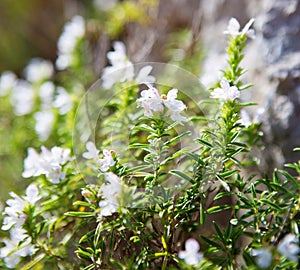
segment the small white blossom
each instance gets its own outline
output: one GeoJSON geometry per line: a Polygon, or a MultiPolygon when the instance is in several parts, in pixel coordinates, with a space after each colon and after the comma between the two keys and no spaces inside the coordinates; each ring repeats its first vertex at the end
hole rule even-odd
{"type": "Polygon", "coordinates": [[[88,151],[83,153],[82,157],[83,156],[86,159],[93,159],[94,161],[98,161],[99,151],[96,147],[94,143],[90,141],[89,140],[86,144],[86,148],[88,151]]]}
{"type": "Polygon", "coordinates": [[[71,96],[67,93],[65,89],[61,87],[57,87],[57,90],[58,94],[55,99],[53,103],[53,106],[59,109],[59,113],[62,115],[64,115],[70,111],[73,107],[73,103],[71,99],[71,96]]]}
{"type": "Polygon", "coordinates": [[[17,80],[17,78],[15,74],[13,72],[9,71],[6,71],[2,73],[0,77],[0,96],[5,96],[8,92],[12,90],[16,84],[17,80]]]}
{"type": "Polygon", "coordinates": [[[11,103],[14,109],[15,114],[18,115],[24,115],[28,114],[33,111],[34,104],[34,100],[35,94],[31,84],[23,80],[19,80],[16,85],[12,92],[11,99],[11,103]]]}
{"type": "Polygon", "coordinates": [[[185,263],[189,265],[197,265],[203,258],[203,253],[199,252],[200,250],[200,246],[198,242],[194,239],[191,238],[191,239],[186,240],[185,245],[185,251],[179,251],[178,256],[180,259],[184,259],[185,263]]]}
{"type": "Polygon", "coordinates": [[[163,96],[162,101],[163,99],[163,103],[171,112],[171,116],[170,116],[172,120],[179,123],[180,124],[182,124],[182,122],[186,122],[189,120],[181,115],[179,114],[188,107],[180,100],[177,100],[177,97],[178,89],[173,89],[169,91],[166,96],[163,96]]]}
{"type": "Polygon", "coordinates": [[[58,147],[53,147],[50,151],[42,145],[41,150],[41,154],[38,154],[34,149],[30,148],[28,150],[28,155],[24,162],[24,171],[22,174],[23,177],[26,178],[34,176],[38,176],[44,174],[53,184],[57,184],[65,178],[65,174],[62,170],[62,165],[71,160],[70,153],[70,149],[65,149],[58,147]]]}
{"type": "Polygon", "coordinates": [[[243,109],[240,112],[240,118],[239,123],[240,123],[246,127],[247,129],[250,125],[251,127],[252,122],[250,117],[247,111],[243,109]]]}
{"type": "Polygon", "coordinates": [[[255,38],[255,33],[253,29],[250,29],[251,25],[253,24],[254,20],[253,18],[249,20],[242,30],[241,32],[240,29],[240,25],[236,18],[231,18],[227,27],[227,30],[224,31],[224,34],[227,34],[233,36],[243,35],[245,34],[249,37],[253,39],[255,38]]]}
{"type": "Polygon", "coordinates": [[[181,101],[177,100],[177,96],[178,90],[176,89],[172,89],[165,95],[160,96],[158,90],[154,87],[147,83],[148,89],[141,92],[141,98],[137,99],[137,107],[143,107],[145,111],[144,112],[145,117],[152,117],[154,112],[160,112],[164,110],[164,105],[170,112],[170,117],[172,120],[180,124],[189,120],[185,117],[179,114],[188,107],[181,101]]]}
{"type": "Polygon", "coordinates": [[[251,251],[251,255],[256,258],[256,262],[259,267],[262,268],[267,268],[271,265],[272,259],[272,253],[267,249],[254,249],[251,251]]]}
{"type": "Polygon", "coordinates": [[[299,244],[299,240],[297,236],[293,234],[288,234],[282,239],[278,245],[278,252],[289,260],[293,261],[298,262],[298,255],[300,252],[299,244]]]}
{"type": "Polygon", "coordinates": [[[122,187],[121,184],[121,180],[118,176],[111,172],[109,172],[105,174],[105,178],[108,182],[107,184],[103,184],[101,187],[101,191],[102,195],[105,199],[99,202],[99,206],[101,209],[100,213],[100,217],[103,216],[109,216],[116,212],[119,205],[118,198],[121,192],[122,187]]]}
{"type": "Polygon", "coordinates": [[[40,86],[39,92],[39,96],[41,101],[41,106],[42,110],[48,110],[50,109],[52,105],[53,95],[55,90],[55,86],[53,82],[49,81],[45,82],[40,86]]]}
{"type": "Polygon", "coordinates": [[[130,80],[132,80],[134,76],[134,68],[133,64],[129,60],[126,54],[126,49],[124,43],[120,42],[115,42],[113,45],[114,51],[111,51],[107,53],[107,58],[111,64],[112,65],[105,68],[104,69],[101,77],[103,82],[102,84],[105,89],[107,89],[111,88],[114,84],[118,82],[122,82],[130,80]]]}
{"type": "Polygon", "coordinates": [[[104,149],[103,152],[104,159],[100,159],[96,162],[99,164],[100,168],[100,169],[102,172],[106,172],[111,167],[115,165],[115,162],[112,156],[112,151],[109,151],[104,149]]]}
{"type": "Polygon", "coordinates": [[[232,100],[232,101],[240,97],[240,92],[236,86],[230,86],[229,81],[228,83],[227,79],[223,78],[220,83],[221,88],[217,88],[212,91],[210,96],[212,97],[210,98],[220,99],[225,101],[232,100]]]}
{"type": "Polygon", "coordinates": [[[0,240],[1,243],[2,241],[5,245],[4,247],[0,248],[0,257],[3,258],[5,263],[8,268],[14,268],[17,266],[21,259],[21,257],[24,257],[33,255],[35,251],[34,245],[31,244],[31,239],[26,233],[26,231],[20,228],[14,228],[10,230],[10,238],[8,239],[4,239],[0,240]]]}
{"type": "Polygon", "coordinates": [[[40,140],[43,141],[47,140],[51,133],[53,127],[54,119],[54,115],[52,111],[50,110],[43,110],[45,111],[41,111],[34,114],[34,117],[36,121],[35,128],[35,130],[38,135],[40,140]]]}
{"type": "Polygon", "coordinates": [[[6,215],[3,222],[2,229],[3,230],[8,230],[12,228],[13,227],[20,228],[24,223],[26,219],[26,215],[23,212],[24,208],[26,205],[26,203],[31,203],[29,204],[33,205],[41,198],[39,195],[39,191],[37,187],[33,184],[32,184],[27,187],[26,192],[26,196],[24,196],[20,197],[13,192],[9,193],[12,198],[13,199],[8,199],[6,203],[8,205],[4,210],[4,214],[6,215]]]}
{"type": "Polygon", "coordinates": [[[151,117],[153,116],[153,112],[163,111],[163,109],[164,109],[162,100],[157,89],[150,85],[148,85],[148,87],[149,89],[141,91],[141,98],[137,99],[137,107],[143,107],[145,111],[144,114],[147,117],[151,117]]]}
{"type": "Polygon", "coordinates": [[[33,58],[26,67],[24,71],[25,75],[25,77],[29,82],[34,83],[38,83],[42,81],[50,78],[53,74],[54,70],[53,66],[51,62],[40,58],[33,58]]]}
{"type": "Polygon", "coordinates": [[[140,69],[139,73],[138,73],[136,78],[135,81],[139,83],[153,83],[157,80],[156,79],[154,76],[150,75],[151,71],[152,71],[153,67],[149,65],[147,65],[140,69]]]}
{"type": "Polygon", "coordinates": [[[57,46],[58,46],[58,57],[56,61],[56,67],[60,70],[66,69],[68,67],[73,64],[73,54],[76,47],[78,43],[83,37],[85,33],[85,22],[83,17],[77,15],[73,17],[70,21],[65,24],[63,32],[59,38],[57,46]]]}

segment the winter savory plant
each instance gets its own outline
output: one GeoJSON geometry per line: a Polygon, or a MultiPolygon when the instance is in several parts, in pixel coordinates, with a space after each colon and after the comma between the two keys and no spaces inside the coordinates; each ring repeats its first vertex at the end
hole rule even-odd
{"type": "MultiPolygon", "coordinates": [[[[76,15],[66,26],[58,42],[58,56],[56,67],[61,73],[62,81],[53,81],[54,69],[49,60],[33,59],[25,69],[25,79],[19,79],[11,72],[3,73],[0,80],[0,96],[9,103],[3,110],[12,110],[17,117],[25,117],[35,130],[40,142],[54,142],[49,148],[35,143],[27,151],[22,175],[28,185],[24,195],[18,195],[12,192],[3,209],[0,254],[0,269],[7,269],[177,269],[299,269],[299,213],[300,163],[288,164],[289,171],[275,169],[272,176],[249,174],[249,168],[258,160],[252,155],[251,148],[259,145],[261,123],[250,119],[245,109],[253,103],[242,103],[243,91],[248,91],[252,84],[244,84],[241,77],[245,71],[242,67],[243,51],[249,39],[255,37],[252,18],[241,31],[239,21],[232,18],[225,33],[228,37],[228,65],[219,81],[208,90],[203,90],[200,84],[193,95],[200,95],[204,91],[209,91],[208,98],[202,102],[209,108],[205,114],[195,109],[195,103],[184,94],[186,90],[158,83],[158,78],[152,75],[153,66],[145,65],[137,72],[136,67],[127,56],[125,44],[120,41],[113,43],[113,50],[106,54],[110,65],[103,69],[100,90],[104,93],[118,89],[117,94],[106,100],[98,99],[100,116],[95,125],[93,134],[83,128],[79,143],[72,146],[72,131],[75,119],[80,127],[85,125],[74,115],[86,88],[85,79],[91,77],[91,71],[85,69],[81,50],[86,44],[85,36],[86,24],[82,17],[76,15]],[[85,149],[78,154],[79,145],[83,145],[85,149]],[[79,171],[77,163],[81,164],[79,171]]],[[[34,143],[34,136],[27,139],[34,143]]],[[[170,76],[161,72],[158,76],[170,76]]]]}

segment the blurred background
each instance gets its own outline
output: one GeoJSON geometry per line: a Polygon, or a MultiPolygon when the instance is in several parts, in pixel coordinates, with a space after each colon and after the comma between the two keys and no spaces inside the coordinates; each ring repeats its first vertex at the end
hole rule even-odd
{"type": "MultiPolygon", "coordinates": [[[[54,64],[57,57],[57,42],[65,23],[78,13],[86,18],[86,31],[85,37],[88,41],[88,53],[84,52],[87,68],[91,70],[91,75],[87,80],[86,86],[90,84],[100,76],[102,68],[107,64],[106,52],[111,49],[112,41],[121,40],[125,42],[130,59],[135,63],[145,61],[169,62],[182,67],[195,74],[207,87],[220,79],[222,74],[220,71],[226,63],[224,52],[226,41],[223,32],[230,18],[235,17],[244,25],[250,18],[255,17],[256,39],[249,44],[244,65],[250,70],[245,76],[245,81],[254,82],[254,87],[245,99],[257,102],[264,110],[261,119],[264,123],[263,128],[264,135],[262,144],[265,148],[257,154],[260,158],[259,170],[271,172],[274,167],[282,167],[285,162],[297,161],[299,157],[293,152],[293,148],[300,146],[300,1],[296,0],[279,1],[275,0],[160,0],[54,0],[50,1],[36,0],[0,0],[0,73],[9,69],[22,78],[24,68],[33,56],[49,60],[54,64]]],[[[23,170],[23,161],[26,156],[26,149],[31,146],[37,148],[42,144],[52,146],[57,138],[42,142],[35,136],[28,136],[32,131],[32,126],[21,118],[11,116],[7,114],[7,105],[0,99],[0,178],[1,184],[0,195],[2,201],[8,198],[8,191],[21,189],[29,183],[20,177],[23,170]]],[[[54,79],[59,81],[59,76],[54,79]]]]}

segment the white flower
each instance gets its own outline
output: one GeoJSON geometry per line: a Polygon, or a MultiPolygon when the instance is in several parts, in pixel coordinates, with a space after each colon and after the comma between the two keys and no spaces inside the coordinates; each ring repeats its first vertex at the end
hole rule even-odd
{"type": "Polygon", "coordinates": [[[53,74],[54,70],[53,66],[51,62],[40,58],[33,58],[26,67],[24,71],[25,75],[25,77],[29,82],[33,83],[37,83],[50,78],[53,74]]]}
{"type": "Polygon", "coordinates": [[[162,97],[163,104],[171,111],[171,118],[172,120],[177,122],[180,124],[182,124],[182,122],[187,122],[188,120],[187,118],[180,115],[181,112],[187,108],[185,104],[180,100],[177,100],[177,97],[178,89],[171,89],[167,94],[167,95],[162,97]]]}
{"type": "Polygon", "coordinates": [[[72,65],[73,59],[73,54],[76,47],[79,41],[81,40],[85,33],[85,23],[84,19],[80,16],[79,17],[78,15],[73,17],[70,21],[65,24],[63,32],[59,38],[58,43],[58,57],[56,61],[56,65],[59,70],[61,70],[65,69],[71,65],[72,65]]]}
{"type": "Polygon", "coordinates": [[[253,23],[254,22],[254,18],[250,19],[248,23],[246,24],[242,30],[241,32],[240,29],[240,25],[236,18],[231,18],[227,27],[227,30],[224,31],[224,34],[228,34],[232,36],[244,35],[245,34],[249,37],[253,39],[255,38],[255,33],[253,29],[249,29],[253,23]]]}
{"type": "Polygon", "coordinates": [[[89,140],[86,144],[86,149],[89,151],[85,152],[84,152],[82,156],[86,159],[93,159],[94,161],[98,161],[99,149],[98,151],[94,143],[90,141],[89,140]]]}
{"type": "Polygon", "coordinates": [[[5,245],[4,247],[0,248],[0,257],[4,259],[5,265],[9,268],[15,268],[18,264],[20,261],[21,257],[31,256],[35,252],[35,248],[34,247],[31,243],[31,239],[26,233],[26,231],[20,228],[14,228],[10,230],[10,239],[5,239],[1,240],[5,245]]]}
{"type": "Polygon", "coordinates": [[[188,119],[179,114],[188,107],[181,101],[177,100],[177,96],[178,90],[174,89],[171,90],[165,95],[160,96],[158,90],[154,87],[147,83],[148,89],[141,92],[141,98],[137,99],[137,107],[143,107],[145,111],[144,114],[147,117],[152,117],[154,112],[160,112],[164,110],[164,106],[169,109],[171,114],[170,116],[172,120],[177,122],[181,125],[183,121],[184,122],[188,121],[188,119]]]}
{"type": "Polygon", "coordinates": [[[222,88],[217,88],[212,91],[210,96],[212,97],[210,98],[220,99],[225,101],[232,100],[232,101],[240,97],[240,92],[236,86],[230,86],[229,81],[228,83],[227,79],[223,78],[220,83],[221,87],[222,88]]]}
{"type": "Polygon", "coordinates": [[[22,174],[22,177],[27,178],[34,176],[38,176],[44,173],[44,170],[41,163],[41,159],[40,155],[36,152],[36,150],[32,148],[28,148],[27,153],[28,151],[27,157],[24,161],[24,170],[22,174]]]}
{"type": "Polygon", "coordinates": [[[185,245],[185,251],[179,251],[178,256],[180,259],[184,259],[186,263],[186,264],[193,265],[197,265],[203,258],[203,253],[199,252],[200,248],[200,246],[198,242],[194,239],[191,238],[191,239],[186,240],[185,245]]]}
{"type": "Polygon", "coordinates": [[[109,168],[115,165],[115,162],[112,156],[112,151],[109,151],[104,149],[103,152],[104,158],[102,159],[100,159],[97,161],[98,165],[99,163],[100,169],[102,172],[106,172],[109,168]]]}
{"type": "Polygon", "coordinates": [[[19,80],[16,85],[12,92],[11,99],[11,103],[14,109],[14,111],[16,115],[24,115],[28,114],[33,110],[34,102],[34,95],[35,97],[34,90],[31,84],[23,80],[19,80]]]}
{"type": "Polygon", "coordinates": [[[53,103],[53,106],[59,109],[59,113],[62,115],[64,115],[70,111],[73,107],[73,103],[71,99],[71,96],[67,93],[65,89],[61,87],[57,87],[57,90],[58,94],[55,99],[53,103]]]}
{"type": "Polygon", "coordinates": [[[135,80],[136,82],[141,83],[153,83],[157,80],[156,79],[154,76],[150,75],[151,71],[152,71],[153,67],[149,65],[147,65],[140,69],[140,70],[135,80]]]}
{"type": "Polygon", "coordinates": [[[12,192],[11,191],[10,195],[13,199],[8,199],[6,203],[7,203],[8,206],[4,209],[4,214],[6,215],[3,222],[2,229],[3,230],[8,230],[14,227],[20,228],[24,223],[26,219],[26,215],[23,212],[24,208],[26,205],[26,203],[31,203],[29,204],[33,205],[41,198],[39,195],[39,191],[37,187],[33,184],[32,184],[27,187],[26,192],[26,196],[19,197],[19,196],[12,192]]]}
{"type": "Polygon", "coordinates": [[[52,131],[54,120],[54,115],[52,111],[50,110],[44,110],[46,111],[41,111],[34,114],[34,117],[36,121],[35,128],[35,130],[38,135],[40,140],[43,141],[47,140],[52,131]]]}
{"type": "Polygon", "coordinates": [[[42,175],[43,173],[53,184],[57,184],[65,178],[65,174],[62,170],[62,165],[71,160],[70,153],[70,149],[65,149],[58,147],[53,147],[50,151],[42,145],[41,150],[41,154],[38,154],[34,149],[30,148],[28,150],[28,156],[24,162],[24,171],[22,175],[25,178],[42,175]]]}
{"type": "Polygon", "coordinates": [[[132,80],[134,76],[134,68],[133,64],[129,60],[126,54],[126,49],[124,43],[120,42],[115,42],[113,45],[114,51],[111,51],[107,53],[107,57],[112,66],[109,66],[103,69],[102,77],[101,77],[103,82],[102,84],[105,89],[107,89],[111,88],[114,84],[118,82],[122,82],[130,80],[132,80]]]}
{"type": "Polygon", "coordinates": [[[247,129],[250,125],[251,127],[252,122],[250,117],[247,111],[243,109],[240,112],[240,120],[238,122],[245,126],[247,129]]]}
{"type": "Polygon", "coordinates": [[[16,76],[13,72],[9,71],[6,71],[2,73],[0,77],[0,96],[5,96],[9,91],[13,89],[17,81],[17,77],[16,76]]]}
{"type": "Polygon", "coordinates": [[[150,85],[148,85],[148,87],[149,89],[141,91],[141,98],[137,99],[137,107],[143,107],[145,111],[144,114],[147,117],[151,117],[153,116],[153,112],[163,111],[164,107],[163,106],[162,98],[161,98],[157,89],[150,85]]]}
{"type": "Polygon", "coordinates": [[[121,184],[121,180],[118,176],[111,172],[105,173],[105,177],[108,182],[107,184],[103,184],[101,187],[101,192],[105,200],[103,200],[99,202],[99,206],[101,209],[100,213],[100,217],[103,216],[109,216],[113,213],[116,212],[119,205],[118,198],[121,192],[122,187],[121,184]]]}
{"type": "Polygon", "coordinates": [[[55,90],[55,86],[53,82],[47,81],[48,82],[44,82],[40,87],[39,92],[39,96],[41,100],[41,106],[42,110],[48,110],[50,109],[52,104],[53,96],[55,90]]]}
{"type": "Polygon", "coordinates": [[[118,0],[108,0],[110,1],[104,0],[94,0],[94,4],[95,8],[100,9],[98,10],[108,11],[112,9],[116,5],[117,1],[118,0]]]}
{"type": "Polygon", "coordinates": [[[298,262],[298,255],[300,252],[299,244],[299,240],[297,236],[293,234],[288,234],[282,239],[278,245],[278,252],[289,260],[293,261],[298,262]]]}
{"type": "Polygon", "coordinates": [[[272,253],[267,249],[254,249],[251,251],[251,255],[256,258],[257,265],[261,268],[267,268],[271,265],[272,259],[272,253]]]}

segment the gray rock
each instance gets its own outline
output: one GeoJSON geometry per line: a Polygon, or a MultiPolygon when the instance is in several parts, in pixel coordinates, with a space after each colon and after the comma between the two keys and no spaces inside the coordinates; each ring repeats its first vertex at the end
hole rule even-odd
{"type": "Polygon", "coordinates": [[[300,146],[300,1],[294,0],[266,0],[262,1],[256,0],[249,1],[245,0],[238,1],[234,0],[220,1],[202,0],[203,16],[203,29],[207,29],[202,34],[206,41],[206,48],[212,48],[208,53],[208,57],[217,51],[222,52],[225,38],[215,33],[222,33],[230,17],[236,17],[243,25],[250,17],[255,17],[256,40],[250,42],[243,64],[249,71],[245,77],[245,82],[252,82],[256,84],[244,98],[258,102],[259,106],[266,108],[263,127],[265,148],[261,154],[262,158],[262,170],[272,171],[274,167],[282,167],[284,163],[298,161],[300,157],[299,153],[293,152],[293,148],[300,146]]]}

